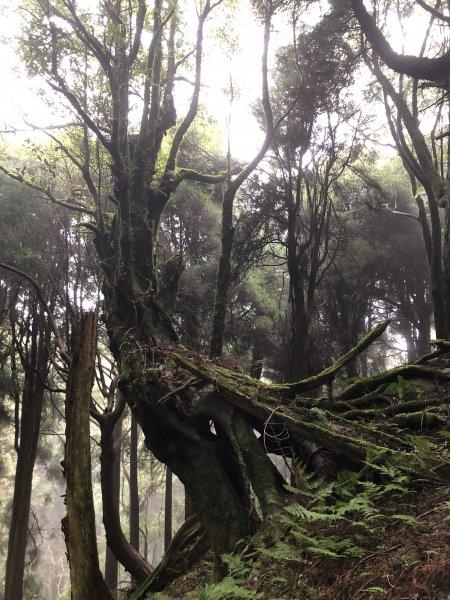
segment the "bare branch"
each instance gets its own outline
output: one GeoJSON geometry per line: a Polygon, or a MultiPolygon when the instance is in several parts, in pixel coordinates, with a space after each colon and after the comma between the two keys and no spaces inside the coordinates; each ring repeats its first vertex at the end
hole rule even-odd
{"type": "Polygon", "coordinates": [[[0,268],[6,270],[27,280],[35,290],[40,301],[46,313],[57,343],[61,356],[66,364],[69,365],[71,361],[71,356],[65,344],[55,320],[48,304],[45,298],[41,288],[34,278],[29,275],[10,265],[0,262],[0,268]]]}
{"type": "Polygon", "coordinates": [[[141,37],[143,29],[147,9],[145,0],[139,0],[139,4],[136,19],[136,28],[133,42],[129,58],[129,66],[131,67],[135,61],[137,57],[141,41],[141,37]]]}
{"type": "Polygon", "coordinates": [[[195,80],[194,89],[189,108],[187,113],[184,119],[178,128],[175,134],[166,164],[164,178],[170,175],[175,169],[176,165],[176,160],[181,143],[185,135],[192,123],[197,113],[198,109],[199,99],[201,84],[202,55],[203,49],[203,32],[204,24],[211,10],[221,2],[216,2],[212,8],[207,0],[203,13],[199,17],[196,46],[195,55],[196,53],[195,80]]]}
{"type": "Polygon", "coordinates": [[[434,17],[437,19],[442,21],[448,24],[450,24],[450,18],[443,14],[435,8],[430,6],[423,0],[416,0],[417,4],[420,6],[434,17]]]}
{"type": "Polygon", "coordinates": [[[65,200],[61,200],[56,198],[49,188],[45,188],[28,180],[19,172],[14,173],[2,165],[0,163],[0,171],[4,173],[9,177],[14,180],[24,184],[28,187],[44,194],[47,200],[55,204],[76,212],[93,216],[94,216],[96,212],[80,204],[75,203],[71,199],[65,200]]]}

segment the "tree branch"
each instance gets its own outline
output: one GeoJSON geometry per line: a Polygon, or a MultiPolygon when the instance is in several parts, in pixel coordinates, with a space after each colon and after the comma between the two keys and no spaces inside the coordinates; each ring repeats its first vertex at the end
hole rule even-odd
{"type": "Polygon", "coordinates": [[[435,8],[430,6],[423,0],[416,0],[416,3],[429,13],[434,17],[437,19],[442,21],[448,24],[450,24],[450,17],[448,17],[443,14],[435,8]]]}
{"type": "Polygon", "coordinates": [[[21,173],[15,173],[7,169],[7,168],[0,164],[0,171],[2,172],[12,179],[24,184],[28,187],[44,194],[48,200],[55,204],[79,213],[95,216],[95,211],[94,211],[83,206],[72,202],[57,199],[49,189],[33,183],[25,178],[21,173]]]}
{"type": "Polygon", "coordinates": [[[366,9],[362,0],[349,0],[350,4],[364,34],[373,48],[388,67],[397,72],[408,75],[417,79],[423,79],[440,83],[447,80],[450,67],[450,49],[441,56],[436,58],[418,57],[411,55],[402,55],[395,52],[377,26],[373,18],[366,9]]]}
{"type": "Polygon", "coordinates": [[[210,174],[200,173],[192,169],[183,168],[175,171],[174,176],[172,180],[178,184],[182,181],[186,180],[190,180],[210,184],[220,183],[226,180],[227,176],[227,172],[223,172],[216,174],[210,174]]]}
{"type": "Polygon", "coordinates": [[[71,361],[71,356],[63,340],[58,327],[48,304],[45,299],[44,295],[41,288],[34,278],[14,267],[10,265],[0,262],[0,268],[6,270],[27,280],[35,290],[40,301],[47,315],[50,325],[55,336],[56,342],[61,355],[66,365],[69,365],[71,361]]]}

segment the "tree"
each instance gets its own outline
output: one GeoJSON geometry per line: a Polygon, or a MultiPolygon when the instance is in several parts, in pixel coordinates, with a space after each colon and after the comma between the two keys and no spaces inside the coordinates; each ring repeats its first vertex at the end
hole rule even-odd
{"type": "MultiPolygon", "coordinates": [[[[202,518],[217,559],[217,573],[221,571],[219,555],[248,533],[250,526],[247,513],[248,495],[238,474],[236,459],[226,438],[216,439],[209,430],[187,421],[175,406],[163,399],[170,391],[157,366],[160,346],[176,340],[177,335],[165,307],[173,301],[166,293],[169,288],[160,280],[157,262],[158,233],[163,211],[171,195],[182,181],[188,179],[211,183],[223,181],[227,174],[207,175],[185,168],[177,168],[177,156],[184,137],[196,115],[199,101],[204,26],[210,13],[219,3],[204,2],[199,13],[197,36],[194,49],[195,67],[193,94],[188,112],[178,125],[164,164],[159,164],[164,133],[176,123],[173,89],[176,71],[185,60],[176,53],[175,39],[179,20],[179,7],[155,0],[152,12],[152,41],[147,51],[143,49],[143,30],[148,24],[146,3],[139,2],[137,7],[106,3],[98,16],[78,10],[73,2],[36,3],[30,23],[32,30],[24,52],[30,67],[40,70],[55,91],[62,96],[77,117],[83,136],[79,150],[73,150],[61,141],[62,151],[80,171],[94,204],[73,198],[66,202],[88,218],[86,225],[94,234],[94,242],[103,272],[104,318],[111,342],[111,349],[121,368],[119,387],[129,403],[144,432],[147,445],[185,484],[202,518]],[[90,156],[96,145],[110,162],[113,181],[104,210],[103,190],[95,182],[90,156]],[[129,114],[132,83],[142,81],[141,117],[136,136],[131,138],[129,114]],[[70,50],[82,69],[71,71],[64,54],[70,50]],[[156,362],[154,367],[145,366],[152,353],[156,362]],[[219,489],[220,503],[210,502],[219,489]],[[115,212],[112,220],[107,211],[115,212]],[[37,43],[42,52],[35,52],[37,43]],[[168,28],[168,38],[162,35],[168,28]]],[[[264,8],[265,27],[264,84],[267,90],[267,53],[271,17],[277,5],[264,8]]],[[[230,190],[236,190],[248,172],[248,168],[230,183],[230,190]]],[[[46,197],[55,198],[51,190],[45,188],[46,197]]],[[[16,178],[35,184],[19,173],[16,178]]],[[[174,295],[177,286],[170,286],[174,295]]]]}
{"type": "Polygon", "coordinates": [[[350,4],[363,32],[374,51],[375,57],[370,63],[372,69],[383,88],[389,125],[400,155],[411,175],[413,186],[419,207],[425,246],[427,251],[432,281],[435,322],[438,337],[446,337],[450,333],[450,253],[448,177],[439,167],[444,161],[438,160],[435,145],[430,149],[420,129],[418,101],[419,80],[431,81],[437,88],[446,84],[450,58],[449,50],[441,51],[439,56],[431,58],[424,56],[433,20],[448,26],[448,20],[439,10],[431,8],[424,2],[419,2],[419,6],[431,14],[428,29],[425,33],[420,56],[403,55],[394,52],[386,38],[378,27],[375,20],[369,13],[361,0],[350,0],[350,4]],[[396,91],[391,81],[383,73],[377,62],[378,57],[391,69],[397,73],[411,77],[411,110],[408,106],[405,99],[403,79],[400,77],[400,89],[396,91]],[[440,205],[446,206],[445,229],[444,258],[442,267],[441,226],[438,209],[440,205]],[[416,195],[417,189],[416,180],[423,186],[428,200],[431,226],[428,222],[420,195],[416,195]],[[397,111],[397,118],[393,117],[388,100],[392,102],[397,111]],[[408,132],[412,149],[410,149],[403,133],[403,128],[408,132]]]}
{"type": "MultiPolygon", "coordinates": [[[[44,309],[44,304],[53,313],[57,312],[57,303],[58,290],[64,278],[65,255],[61,245],[61,225],[66,223],[66,216],[62,210],[52,214],[44,205],[33,211],[36,200],[35,193],[26,193],[10,180],[2,178],[0,184],[2,195],[0,210],[3,214],[1,251],[3,259],[17,266],[1,265],[2,288],[6,294],[7,301],[2,312],[3,324],[7,325],[10,347],[3,359],[9,358],[12,381],[11,389],[14,402],[15,437],[14,444],[17,456],[11,512],[5,582],[5,597],[20,600],[24,593],[23,588],[27,545],[29,541],[29,528],[34,469],[39,443],[42,411],[50,390],[58,389],[58,377],[51,369],[54,351],[51,341],[51,320],[44,309]],[[44,263],[53,264],[52,274],[44,263]],[[16,235],[12,237],[10,231],[15,231],[16,235]],[[26,268],[27,274],[21,271],[26,268]]],[[[2,371],[7,366],[2,362],[2,371]]]]}
{"type": "MultiPolygon", "coordinates": [[[[341,354],[346,348],[356,344],[361,333],[365,331],[376,314],[388,316],[393,319],[393,327],[407,340],[409,360],[414,360],[427,353],[430,342],[430,322],[431,314],[429,271],[427,260],[421,241],[421,228],[406,172],[402,180],[402,166],[399,159],[384,163],[382,168],[373,165],[373,155],[361,158],[349,168],[354,171],[339,181],[335,189],[337,210],[343,226],[341,250],[324,283],[324,288],[321,292],[321,301],[332,340],[325,341],[337,348],[336,355],[341,354]]],[[[359,375],[356,363],[349,363],[349,376],[359,375]]]]}
{"type": "Polygon", "coordinates": [[[272,222],[273,262],[280,262],[284,253],[289,277],[289,293],[291,328],[289,343],[289,363],[286,367],[285,376],[288,381],[300,380],[308,375],[310,350],[309,328],[316,309],[315,298],[317,287],[333,260],[339,241],[339,228],[334,209],[332,195],[333,187],[355,155],[355,140],[344,141],[340,130],[348,125],[356,110],[344,96],[344,91],[353,81],[348,67],[353,58],[350,46],[341,40],[341,17],[333,10],[312,27],[297,25],[294,45],[280,49],[277,58],[276,91],[273,102],[278,112],[286,110],[294,97],[295,101],[274,137],[274,154],[269,181],[254,202],[258,205],[259,224],[250,216],[257,228],[255,236],[264,242],[266,236],[260,233],[263,228],[267,228],[267,216],[272,222]]]}

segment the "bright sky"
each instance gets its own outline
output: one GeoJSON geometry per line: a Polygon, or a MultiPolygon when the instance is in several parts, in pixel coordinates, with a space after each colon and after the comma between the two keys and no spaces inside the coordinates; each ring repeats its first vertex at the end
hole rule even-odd
{"type": "MultiPolygon", "coordinates": [[[[250,113],[251,105],[260,94],[261,86],[260,73],[263,29],[256,23],[247,3],[242,2],[239,12],[239,19],[234,22],[245,23],[245,36],[243,31],[239,32],[240,46],[233,54],[226,56],[222,47],[217,42],[214,13],[206,26],[205,45],[205,58],[203,68],[203,83],[201,102],[206,105],[221,129],[226,130],[226,121],[230,108],[227,92],[231,75],[235,94],[232,110],[231,127],[231,142],[233,155],[243,160],[251,160],[264,136],[250,113]]],[[[21,144],[26,138],[45,139],[45,135],[31,131],[23,120],[41,127],[62,122],[43,100],[41,90],[49,95],[49,88],[39,78],[29,79],[26,75],[15,47],[16,43],[14,38],[19,32],[19,19],[15,8],[11,8],[9,0],[0,0],[0,73],[2,84],[2,94],[0,94],[0,128],[2,132],[12,128],[18,130],[15,135],[2,135],[3,139],[13,144],[21,144]]],[[[187,102],[183,100],[183,96],[190,96],[191,90],[190,86],[180,86],[181,99],[180,106],[186,108],[187,102]]],[[[193,23],[193,33],[197,24],[193,23]]],[[[178,116],[183,116],[181,109],[178,116]]]]}
{"type": "MultiPolygon", "coordinates": [[[[46,120],[50,114],[48,108],[38,95],[36,86],[28,79],[24,75],[20,59],[16,51],[14,36],[18,34],[19,29],[17,13],[7,0],[0,0],[0,75],[2,83],[2,92],[0,96],[0,127],[2,131],[12,126],[21,129],[26,127],[23,122],[22,115],[27,115],[40,124],[45,124],[46,120]]],[[[14,137],[9,135],[2,138],[14,144],[14,137]]],[[[24,139],[20,135],[20,140],[24,139]]]]}
{"type": "MultiPolygon", "coordinates": [[[[219,14],[212,14],[206,30],[205,41],[205,58],[203,72],[202,100],[225,133],[230,107],[228,94],[231,76],[235,93],[231,115],[231,147],[233,156],[243,160],[251,160],[262,141],[263,135],[251,114],[251,106],[261,94],[261,77],[262,27],[256,21],[249,6],[249,0],[239,2],[239,12],[227,22],[228,29],[235,27],[234,36],[239,42],[232,52],[220,42],[217,27],[219,14]]],[[[8,0],[0,0],[0,73],[3,91],[0,95],[0,131],[12,127],[27,131],[2,137],[9,142],[21,144],[26,137],[38,137],[37,133],[30,132],[22,119],[42,127],[60,122],[43,100],[39,93],[41,88],[48,93],[49,88],[41,81],[27,79],[15,47],[14,36],[18,34],[19,27],[15,4],[8,0]]],[[[422,20],[417,26],[405,28],[405,42],[408,52],[417,52],[426,26],[426,20],[422,20]]],[[[275,24],[271,45],[272,51],[281,44],[289,41],[290,32],[280,22],[275,24]]],[[[194,17],[187,27],[187,35],[194,32],[196,25],[194,17]]],[[[402,38],[400,29],[394,22],[389,28],[396,27],[398,39],[402,38]]],[[[186,0],[195,15],[195,4],[193,0],[186,0]]],[[[181,91],[182,96],[190,95],[189,85],[181,91]]],[[[396,50],[401,51],[401,43],[396,43],[396,50]]]]}
{"type": "MultiPolygon", "coordinates": [[[[235,34],[238,38],[238,46],[234,51],[224,52],[224,48],[210,39],[205,53],[203,102],[207,105],[208,109],[217,120],[219,126],[226,131],[227,119],[231,111],[231,117],[230,138],[232,155],[244,160],[250,160],[256,152],[264,137],[263,133],[251,114],[251,108],[261,93],[261,62],[263,42],[263,27],[257,23],[247,2],[243,2],[240,6],[238,18],[234,20],[235,25],[239,23],[245,26],[236,29],[235,34]],[[233,101],[230,107],[230,79],[233,87],[233,101]]],[[[210,27],[214,32],[214,23],[210,22],[210,27]]]]}

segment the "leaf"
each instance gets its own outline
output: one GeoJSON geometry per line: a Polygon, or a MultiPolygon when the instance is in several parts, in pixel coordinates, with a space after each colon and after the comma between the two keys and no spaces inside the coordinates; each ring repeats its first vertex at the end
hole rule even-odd
{"type": "Polygon", "coordinates": [[[392,395],[396,394],[398,390],[398,386],[397,383],[394,382],[387,385],[384,391],[384,393],[388,395],[392,395]]]}
{"type": "Polygon", "coordinates": [[[429,441],[426,437],[422,436],[412,436],[412,440],[415,447],[419,456],[419,460],[424,467],[426,461],[430,456],[432,452],[432,449],[429,441]]]}
{"type": "Polygon", "coordinates": [[[404,378],[402,376],[398,375],[397,380],[398,396],[401,401],[404,397],[405,386],[406,386],[404,378]]]}
{"type": "Polygon", "coordinates": [[[392,519],[397,520],[403,521],[411,525],[417,525],[419,522],[416,518],[410,515],[402,514],[395,514],[390,516],[392,519]]]}

